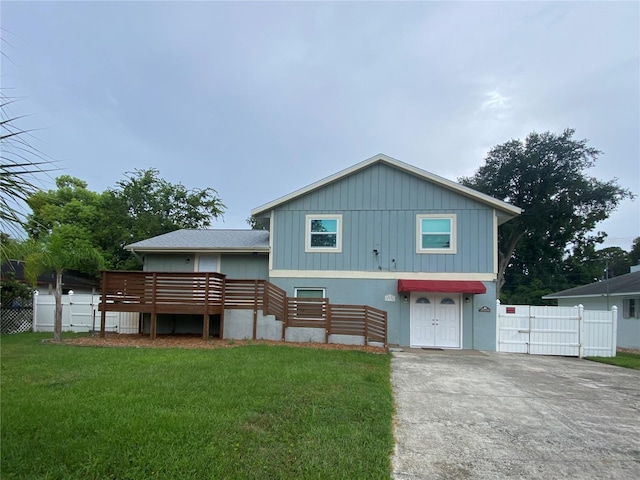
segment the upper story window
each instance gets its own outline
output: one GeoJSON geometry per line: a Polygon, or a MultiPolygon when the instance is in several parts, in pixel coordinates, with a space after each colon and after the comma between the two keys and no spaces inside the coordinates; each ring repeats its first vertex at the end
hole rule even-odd
{"type": "Polygon", "coordinates": [[[456,253],[456,214],[424,214],[422,215],[417,215],[417,224],[416,228],[417,238],[417,253],[441,253],[452,254],[456,253]]]}
{"type": "Polygon", "coordinates": [[[340,253],[342,249],[342,215],[306,215],[306,229],[305,252],[321,252],[340,253]]]}

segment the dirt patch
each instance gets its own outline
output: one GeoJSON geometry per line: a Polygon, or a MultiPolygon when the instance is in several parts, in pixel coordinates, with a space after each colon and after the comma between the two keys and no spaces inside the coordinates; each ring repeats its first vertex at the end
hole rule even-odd
{"type": "Polygon", "coordinates": [[[310,348],[332,350],[349,350],[364,351],[372,353],[386,353],[385,348],[367,346],[315,343],[299,343],[262,340],[223,340],[212,338],[204,341],[201,336],[189,335],[159,335],[155,340],[151,340],[148,335],[131,335],[108,333],[103,339],[98,336],[85,336],[73,338],[63,338],[63,343],[71,345],[99,347],[162,348],[212,349],[231,348],[249,345],[277,345],[304,348],[310,348]]]}
{"type": "Polygon", "coordinates": [[[640,355],[640,349],[624,348],[618,347],[617,350],[617,352],[631,353],[632,354],[640,355]]]}

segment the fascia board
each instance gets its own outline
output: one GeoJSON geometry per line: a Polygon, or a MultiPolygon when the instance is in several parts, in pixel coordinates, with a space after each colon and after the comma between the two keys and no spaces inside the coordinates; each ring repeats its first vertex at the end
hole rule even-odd
{"type": "Polygon", "coordinates": [[[126,250],[138,253],[241,253],[246,252],[253,253],[251,252],[270,253],[270,247],[261,247],[223,248],[210,248],[200,247],[196,248],[174,247],[143,247],[141,248],[126,246],[126,250]]]}

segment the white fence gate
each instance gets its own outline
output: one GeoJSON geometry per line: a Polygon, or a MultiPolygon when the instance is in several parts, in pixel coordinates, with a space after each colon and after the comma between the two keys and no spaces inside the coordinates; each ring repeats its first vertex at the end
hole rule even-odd
{"type": "MultiPolygon", "coordinates": [[[[83,294],[62,295],[62,331],[87,332],[100,331],[100,317],[101,313],[98,309],[101,295],[83,294]]],[[[40,332],[53,332],[55,309],[55,296],[35,293],[33,301],[33,331],[40,332]]],[[[137,334],[139,330],[139,314],[134,312],[106,312],[106,331],[128,334],[137,334]]]]}
{"type": "Polygon", "coordinates": [[[617,307],[613,307],[611,311],[594,311],[584,310],[584,306],[568,307],[516,305],[502,305],[498,300],[497,307],[496,350],[500,352],[522,353],[546,355],[575,356],[581,357],[590,356],[614,357],[616,353],[617,323],[617,307]]]}

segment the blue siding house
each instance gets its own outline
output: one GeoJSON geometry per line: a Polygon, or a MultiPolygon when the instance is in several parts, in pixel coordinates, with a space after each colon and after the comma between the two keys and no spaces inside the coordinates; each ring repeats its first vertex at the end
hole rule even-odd
{"type": "Polygon", "coordinates": [[[264,278],[282,289],[291,297],[323,297],[335,304],[362,304],[386,311],[388,320],[388,344],[393,345],[432,348],[495,350],[496,326],[497,226],[522,213],[519,208],[381,154],[252,210],[251,215],[267,230],[181,230],[130,245],[129,249],[143,257],[145,271],[217,271],[231,278],[264,278]]]}

